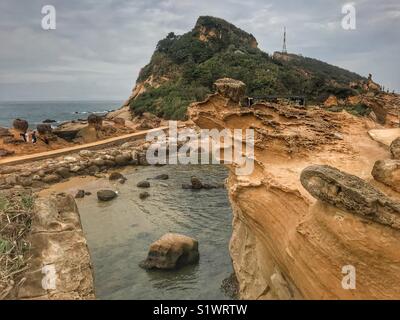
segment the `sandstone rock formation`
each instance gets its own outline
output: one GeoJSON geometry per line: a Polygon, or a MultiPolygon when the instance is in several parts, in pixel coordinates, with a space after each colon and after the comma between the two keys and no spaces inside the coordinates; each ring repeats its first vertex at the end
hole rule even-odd
{"type": "Polygon", "coordinates": [[[338,101],[336,96],[332,95],[330,95],[326,100],[324,103],[324,106],[328,108],[331,107],[338,106],[338,101]]]}
{"type": "Polygon", "coordinates": [[[92,126],[96,128],[96,130],[100,130],[102,127],[103,121],[102,117],[99,116],[94,114],[90,114],[87,119],[89,126],[92,126]]]}
{"type": "Polygon", "coordinates": [[[35,202],[35,215],[32,222],[31,233],[28,240],[31,244],[31,258],[29,262],[29,269],[24,275],[25,279],[15,294],[17,299],[48,299],[52,300],[69,299],[94,299],[93,271],[85,237],[83,232],[77,207],[72,196],[63,194],[54,194],[49,197],[39,197],[35,202]],[[55,282],[53,287],[50,278],[54,271],[55,282]],[[48,281],[42,281],[47,274],[48,281]],[[43,287],[43,283],[48,284],[50,287],[43,287]]]}
{"type": "Polygon", "coordinates": [[[37,126],[37,130],[39,134],[44,135],[52,133],[52,128],[50,124],[46,124],[42,123],[44,124],[38,124],[37,126]]]}
{"type": "Polygon", "coordinates": [[[392,142],[390,146],[390,151],[392,155],[393,159],[397,159],[400,160],[400,137],[399,137],[392,142]]]}
{"type": "MultiPolygon", "coordinates": [[[[227,106],[225,97],[217,93],[209,96],[205,101],[192,104],[188,111],[189,118],[201,128],[210,129],[254,129],[254,155],[248,154],[244,147],[241,151],[243,159],[254,160],[254,168],[249,175],[239,175],[237,169],[246,165],[240,160],[227,165],[230,171],[227,186],[234,214],[230,251],[239,286],[239,298],[248,299],[400,299],[400,276],[398,272],[400,265],[398,218],[400,197],[398,193],[373,179],[370,173],[376,161],[390,158],[389,148],[371,139],[367,132],[376,125],[370,120],[345,113],[335,113],[312,107],[301,109],[289,105],[272,103],[259,103],[247,108],[232,103],[227,106]],[[346,290],[342,285],[342,268],[349,265],[355,267],[357,273],[356,290],[346,290]],[[315,199],[303,186],[300,179],[302,171],[304,185],[315,194],[315,199]],[[304,170],[311,165],[319,165],[313,169],[304,170]]],[[[243,146],[247,143],[243,136],[242,140],[243,146]]]]}
{"type": "Polygon", "coordinates": [[[29,125],[27,121],[22,119],[15,119],[13,122],[13,128],[17,130],[24,133],[28,130],[29,125]]]}
{"type": "Polygon", "coordinates": [[[184,235],[169,233],[163,236],[151,245],[149,251],[147,259],[140,264],[141,267],[147,269],[175,269],[190,264],[197,263],[199,259],[198,242],[194,239],[184,235]]]}
{"type": "Polygon", "coordinates": [[[376,180],[385,184],[389,186],[398,192],[400,192],[400,160],[395,160],[388,159],[384,160],[378,160],[375,164],[372,171],[372,175],[376,180]]]}
{"type": "Polygon", "coordinates": [[[239,102],[242,97],[244,96],[246,87],[244,83],[240,81],[229,78],[222,78],[224,79],[220,79],[215,82],[215,86],[218,93],[225,97],[230,99],[234,102],[239,102]]]}
{"type": "MultiPolygon", "coordinates": [[[[333,167],[317,165],[308,167],[302,171],[300,179],[303,186],[308,192],[316,198],[332,205],[338,208],[364,217],[393,228],[400,229],[400,204],[393,201],[381,192],[377,190],[360,178],[340,171],[333,167]]],[[[390,160],[385,161],[376,161],[372,175],[378,180],[390,185],[391,181],[395,186],[396,182],[393,178],[396,174],[400,177],[400,163],[390,160]]],[[[400,188],[400,179],[397,179],[397,184],[400,188]]]]}
{"type": "Polygon", "coordinates": [[[9,137],[13,136],[12,135],[12,133],[6,128],[0,127],[0,138],[9,137]]]}

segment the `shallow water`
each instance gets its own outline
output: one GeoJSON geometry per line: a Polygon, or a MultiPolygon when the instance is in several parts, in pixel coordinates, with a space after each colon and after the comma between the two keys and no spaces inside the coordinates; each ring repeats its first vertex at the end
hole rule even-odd
{"type": "Polygon", "coordinates": [[[227,176],[227,170],[222,166],[172,166],[131,168],[122,173],[129,179],[124,185],[110,182],[105,179],[93,181],[91,186],[85,186],[86,190],[93,190],[93,195],[77,200],[94,267],[96,295],[99,299],[228,299],[221,289],[222,280],[228,277],[232,272],[231,260],[229,255],[228,246],[231,233],[231,209],[226,189],[200,190],[186,190],[181,188],[182,183],[189,183],[191,175],[196,175],[205,183],[222,183],[227,176]],[[195,238],[199,241],[200,261],[198,265],[188,266],[176,271],[145,271],[137,265],[145,258],[150,244],[168,232],[181,233],[195,238]],[[136,187],[137,182],[163,173],[168,173],[170,177],[167,181],[150,180],[151,188],[145,189],[152,195],[145,200],[139,200],[139,193],[145,190],[136,187]],[[107,186],[119,192],[118,198],[110,202],[103,203],[98,202],[94,191],[107,186]]]}

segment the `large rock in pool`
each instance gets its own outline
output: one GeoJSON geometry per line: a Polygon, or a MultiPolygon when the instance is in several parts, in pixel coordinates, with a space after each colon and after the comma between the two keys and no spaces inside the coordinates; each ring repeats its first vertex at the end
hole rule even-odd
{"type": "Polygon", "coordinates": [[[29,125],[27,121],[22,119],[18,119],[20,118],[13,120],[13,125],[14,129],[15,129],[22,132],[26,132],[28,129],[29,125]]]}
{"type": "Polygon", "coordinates": [[[140,263],[140,267],[147,269],[175,269],[187,265],[197,263],[199,259],[198,241],[185,235],[170,233],[163,236],[151,245],[148,254],[147,259],[140,263]]]}
{"type": "Polygon", "coordinates": [[[98,200],[103,201],[110,201],[117,197],[117,193],[111,190],[99,190],[97,193],[98,200]]]}
{"type": "Polygon", "coordinates": [[[137,183],[137,187],[140,188],[150,188],[150,182],[143,180],[145,181],[141,181],[137,183]]]}

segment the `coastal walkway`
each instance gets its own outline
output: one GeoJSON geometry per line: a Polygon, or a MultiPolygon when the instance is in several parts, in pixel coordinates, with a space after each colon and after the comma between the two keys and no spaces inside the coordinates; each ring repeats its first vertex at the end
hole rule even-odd
{"type": "Polygon", "coordinates": [[[17,156],[0,159],[0,166],[7,165],[7,166],[36,161],[60,156],[78,152],[84,150],[94,149],[112,146],[124,143],[132,140],[143,139],[149,133],[168,130],[167,126],[157,128],[124,135],[90,143],[59,149],[38,153],[27,155],[17,156]]]}

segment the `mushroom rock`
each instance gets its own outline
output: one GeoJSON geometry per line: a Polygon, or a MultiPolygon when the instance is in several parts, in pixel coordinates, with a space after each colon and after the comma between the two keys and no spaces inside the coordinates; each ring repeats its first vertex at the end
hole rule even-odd
{"type": "Polygon", "coordinates": [[[20,118],[13,120],[13,128],[17,130],[25,133],[28,129],[29,125],[27,121],[22,119],[18,119],[20,118]]]}
{"type": "Polygon", "coordinates": [[[241,81],[229,78],[221,78],[223,79],[218,79],[214,84],[217,92],[226,98],[228,98],[234,102],[238,103],[245,93],[246,85],[241,81]]]}

